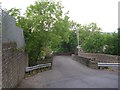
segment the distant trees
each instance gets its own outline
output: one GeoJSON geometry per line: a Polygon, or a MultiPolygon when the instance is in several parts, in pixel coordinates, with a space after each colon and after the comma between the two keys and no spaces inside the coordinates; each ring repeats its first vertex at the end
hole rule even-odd
{"type": "Polygon", "coordinates": [[[66,52],[74,52],[77,46],[77,40],[76,31],[75,27],[77,27],[79,31],[80,37],[80,43],[84,51],[87,52],[103,53],[112,54],[116,54],[117,47],[116,42],[117,44],[117,33],[108,34],[104,33],[101,33],[101,29],[98,27],[96,23],[91,23],[88,25],[82,25],[69,20],[68,13],[63,14],[62,8],[63,10],[63,8],[60,2],[58,2],[42,0],[43,1],[37,1],[32,5],[28,6],[26,11],[23,17],[20,14],[20,9],[12,8],[12,9],[8,11],[10,15],[14,16],[16,19],[16,24],[22,28],[23,28],[25,37],[26,45],[26,49],[28,53],[30,61],[37,61],[43,59],[47,56],[48,56],[53,52],[51,51],[66,52]],[[103,51],[103,47],[105,48],[103,51]]]}
{"type": "Polygon", "coordinates": [[[86,26],[81,27],[80,30],[80,39],[81,45],[84,51],[86,52],[99,53],[103,53],[108,54],[117,55],[118,43],[118,36],[117,32],[111,33],[107,33],[101,32],[101,29],[97,27],[98,26],[94,23],[92,23],[86,26]],[[91,26],[92,24],[92,28],[91,26]]]}
{"type": "Polygon", "coordinates": [[[96,53],[101,52],[102,48],[103,40],[102,41],[103,38],[100,32],[101,29],[97,27],[98,26],[94,23],[90,23],[89,25],[84,26],[80,28],[80,31],[81,35],[80,33],[81,42],[81,46],[82,46],[84,51],[89,52],[95,52],[96,53]]]}
{"type": "Polygon", "coordinates": [[[105,49],[104,53],[116,55],[118,54],[118,34],[114,32],[115,33],[108,34],[104,34],[104,45],[106,45],[106,49],[105,49]]]}
{"type": "Polygon", "coordinates": [[[80,32],[80,42],[82,47],[85,52],[98,53],[103,53],[108,54],[117,55],[118,43],[118,36],[117,32],[109,33],[105,33],[100,31],[102,30],[94,23],[90,23],[89,25],[82,26],[79,28],[80,32]]]}

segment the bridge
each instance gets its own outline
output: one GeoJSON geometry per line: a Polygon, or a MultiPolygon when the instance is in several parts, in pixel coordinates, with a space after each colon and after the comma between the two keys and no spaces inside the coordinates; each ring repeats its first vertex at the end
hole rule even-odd
{"type": "Polygon", "coordinates": [[[18,87],[19,88],[117,88],[118,86],[118,75],[117,73],[102,71],[94,69],[91,69],[83,65],[78,62],[74,61],[72,58],[72,56],[55,56],[53,59],[53,65],[52,70],[42,72],[30,77],[25,78],[18,87]]]}

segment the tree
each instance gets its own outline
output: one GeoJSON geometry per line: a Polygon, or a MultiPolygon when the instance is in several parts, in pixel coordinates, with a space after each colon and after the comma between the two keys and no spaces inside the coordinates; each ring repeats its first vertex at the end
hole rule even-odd
{"type": "Polygon", "coordinates": [[[12,16],[16,17],[16,19],[19,15],[20,17],[20,10],[22,9],[12,8],[9,10],[8,9],[8,13],[12,16]]]}
{"type": "Polygon", "coordinates": [[[42,1],[36,1],[34,5],[30,5],[27,9],[24,15],[25,16],[21,16],[20,14],[20,10],[19,9],[11,8],[13,9],[9,10],[9,14],[15,17],[17,22],[17,25],[22,28],[23,28],[25,37],[26,45],[26,49],[28,53],[30,61],[36,61],[41,59],[47,55],[46,49],[49,49],[51,52],[51,48],[52,50],[56,50],[59,48],[57,48],[63,40],[67,42],[69,37],[69,18],[66,13],[63,17],[63,14],[62,7],[60,2],[57,2],[44,0],[42,1]]]}
{"type": "Polygon", "coordinates": [[[81,45],[84,51],[89,52],[103,53],[103,50],[102,50],[104,45],[108,45],[109,47],[110,48],[107,47],[105,52],[104,53],[115,54],[116,46],[113,42],[114,40],[117,41],[116,34],[110,35],[110,37],[112,41],[108,42],[109,36],[100,33],[101,30],[97,25],[96,23],[91,23],[88,25],[82,25],[75,22],[69,20],[68,13],[63,14],[62,8],[63,10],[63,8],[60,2],[49,1],[45,0],[39,0],[41,1],[36,1],[34,4],[29,6],[26,11],[24,15],[25,16],[21,16],[20,11],[20,9],[12,8],[13,9],[9,10],[9,14],[15,17],[17,26],[23,28],[24,32],[25,39],[26,43],[26,49],[28,53],[30,61],[37,61],[43,59],[49,55],[48,52],[50,53],[53,51],[72,52],[76,49],[77,44],[77,40],[76,31],[77,31],[75,27],[79,30],[80,42],[81,45]],[[114,51],[113,49],[114,47],[114,51]]]}
{"type": "Polygon", "coordinates": [[[117,53],[118,45],[118,34],[114,32],[115,33],[105,33],[103,34],[104,40],[104,45],[106,45],[106,47],[104,53],[108,54],[117,55],[118,51],[117,53]]]}
{"type": "Polygon", "coordinates": [[[97,25],[96,23],[90,23],[89,25],[79,26],[80,38],[80,43],[82,47],[85,52],[97,52],[95,53],[101,52],[103,43],[102,40],[103,39],[101,34],[100,31],[101,30],[97,25]]]}

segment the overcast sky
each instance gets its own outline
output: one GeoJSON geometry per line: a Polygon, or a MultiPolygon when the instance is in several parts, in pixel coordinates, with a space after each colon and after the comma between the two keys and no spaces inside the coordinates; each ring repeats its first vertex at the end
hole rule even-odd
{"type": "MultiPolygon", "coordinates": [[[[64,5],[64,12],[70,11],[69,12],[69,13],[70,20],[74,20],[74,21],[79,23],[83,25],[86,24],[90,24],[88,23],[93,22],[97,23],[97,24],[101,29],[102,27],[102,31],[107,32],[112,32],[117,31],[118,25],[118,1],[120,1],[120,0],[61,0],[62,2],[63,7],[64,5]]],[[[33,3],[34,3],[35,0],[0,0],[1,3],[2,1],[2,8],[4,8],[9,9],[14,7],[19,8],[21,8],[23,13],[26,9],[26,7],[33,3]]]]}

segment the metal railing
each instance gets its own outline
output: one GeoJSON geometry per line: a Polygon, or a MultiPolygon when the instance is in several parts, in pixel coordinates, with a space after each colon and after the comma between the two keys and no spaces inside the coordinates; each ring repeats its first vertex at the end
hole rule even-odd
{"type": "Polygon", "coordinates": [[[98,63],[98,66],[109,67],[113,67],[113,66],[117,67],[120,66],[120,63],[98,63]]]}
{"type": "Polygon", "coordinates": [[[26,70],[24,71],[28,72],[38,69],[46,67],[49,67],[53,65],[51,63],[47,63],[45,64],[41,64],[30,67],[26,67],[26,70]]]}

